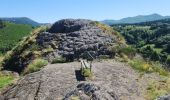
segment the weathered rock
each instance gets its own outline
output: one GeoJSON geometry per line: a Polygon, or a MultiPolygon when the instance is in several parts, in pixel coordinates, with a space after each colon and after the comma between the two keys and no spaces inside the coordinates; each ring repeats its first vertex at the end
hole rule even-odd
{"type": "Polygon", "coordinates": [[[74,97],[76,97],[80,99],[81,100],[108,100],[106,99],[113,100],[119,100],[118,96],[113,92],[109,92],[105,89],[103,89],[103,87],[98,86],[94,84],[88,83],[81,83],[79,84],[75,87],[73,87],[74,89],[68,93],[66,95],[64,98],[64,100],[70,100],[74,97]]]}
{"type": "Polygon", "coordinates": [[[139,76],[135,71],[130,68],[132,67],[124,66],[124,63],[113,62],[111,59],[110,61],[106,61],[96,62],[93,63],[93,67],[92,69],[95,76],[93,80],[84,81],[84,79],[81,75],[80,68],[81,65],[80,62],[75,62],[59,64],[54,64],[46,66],[45,68],[38,72],[33,73],[25,76],[20,79],[17,84],[13,86],[8,90],[1,94],[0,95],[1,100],[61,100],[65,97],[65,100],[72,100],[71,97],[77,96],[82,99],[79,100],[145,100],[142,93],[143,93],[143,85],[141,84],[136,80],[139,76]]]}
{"type": "Polygon", "coordinates": [[[47,46],[48,48],[50,44],[51,45],[52,40],[54,44],[55,43],[58,43],[58,50],[54,50],[54,52],[55,52],[61,56],[63,56],[67,58],[65,59],[70,59],[71,56],[72,58],[71,59],[74,59],[82,57],[82,55],[86,55],[84,53],[88,52],[87,51],[95,53],[93,55],[97,56],[104,55],[111,55],[111,51],[109,51],[108,47],[114,46],[116,42],[112,40],[114,40],[116,36],[110,36],[106,33],[100,28],[91,23],[94,21],[80,19],[76,20],[72,19],[64,19],[66,20],[61,20],[55,23],[49,30],[49,32],[44,32],[40,34],[39,35],[37,38],[37,43],[42,46],[46,48],[47,46]]]}
{"type": "Polygon", "coordinates": [[[156,99],[157,100],[170,100],[170,95],[164,95],[166,96],[162,96],[156,99]]]}

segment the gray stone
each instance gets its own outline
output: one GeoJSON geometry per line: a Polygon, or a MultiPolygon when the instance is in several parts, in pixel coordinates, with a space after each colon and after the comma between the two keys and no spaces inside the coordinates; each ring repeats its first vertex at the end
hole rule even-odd
{"type": "MultiPolygon", "coordinates": [[[[57,22],[53,25],[49,31],[49,32],[53,32],[48,36],[50,37],[52,33],[53,35],[54,33],[54,37],[58,37],[59,48],[58,51],[61,56],[69,56],[69,54],[73,54],[68,52],[74,52],[75,56],[76,57],[78,57],[80,55],[85,55],[82,53],[89,51],[95,51],[95,54],[100,55],[104,54],[105,55],[109,54],[106,45],[113,46],[113,38],[115,37],[111,37],[105,33],[99,28],[96,26],[91,24],[92,21],[88,20],[83,20],[77,19],[79,20],[69,19],[65,19],[67,20],[62,20],[57,22]]],[[[43,40],[43,42],[45,41],[47,40],[43,40]]],[[[48,43],[51,41],[47,42],[48,43]]],[[[44,39],[43,37],[42,39],[44,39]]],[[[45,45],[47,45],[46,43],[45,45]]]]}

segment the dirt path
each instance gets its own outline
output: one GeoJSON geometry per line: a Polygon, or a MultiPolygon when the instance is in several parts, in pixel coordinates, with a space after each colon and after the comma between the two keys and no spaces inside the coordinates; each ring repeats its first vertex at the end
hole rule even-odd
{"type": "Polygon", "coordinates": [[[139,74],[135,72],[132,68],[127,65],[123,63],[115,62],[112,60],[107,60],[109,61],[95,62],[93,63],[93,67],[92,69],[94,73],[94,77],[95,76],[93,80],[83,81],[83,79],[80,75],[80,62],[76,62],[60,64],[54,64],[46,66],[45,68],[38,72],[30,74],[21,79],[16,86],[13,86],[10,90],[5,93],[3,97],[7,99],[13,99],[11,98],[18,100],[35,100],[33,99],[42,100],[58,100],[62,99],[71,88],[79,83],[83,83],[84,82],[88,83],[92,83],[104,88],[109,92],[113,92],[114,93],[118,96],[120,100],[144,100],[143,93],[143,88],[145,88],[141,82],[139,84],[138,77],[139,79],[139,74]]]}

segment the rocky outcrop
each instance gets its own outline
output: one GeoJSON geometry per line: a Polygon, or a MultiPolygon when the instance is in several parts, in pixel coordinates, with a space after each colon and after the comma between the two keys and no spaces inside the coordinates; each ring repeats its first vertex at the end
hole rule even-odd
{"type": "Polygon", "coordinates": [[[94,84],[86,83],[81,83],[79,84],[75,87],[74,88],[71,92],[70,90],[69,93],[67,93],[63,100],[71,100],[73,98],[79,98],[81,100],[103,100],[107,99],[112,100],[119,100],[118,96],[113,92],[109,92],[105,89],[102,87],[98,86],[94,84]]]}
{"type": "Polygon", "coordinates": [[[113,30],[108,26],[102,24],[98,22],[90,21],[92,20],[76,19],[66,19],[58,21],[51,26],[47,29],[47,27],[41,27],[37,29],[32,32],[29,37],[27,37],[22,41],[13,49],[6,56],[3,62],[3,66],[5,70],[9,70],[21,73],[24,71],[31,62],[39,57],[43,58],[49,61],[49,62],[53,62],[57,57],[57,59],[62,57],[66,58],[66,61],[72,61],[76,60],[80,58],[87,58],[87,52],[91,54],[94,58],[96,58],[104,55],[106,57],[110,57],[114,56],[114,52],[112,52],[112,49],[115,45],[116,47],[123,44],[121,44],[119,39],[120,37],[116,34],[114,34],[113,30]],[[108,29],[109,31],[106,30],[108,29]]]}
{"type": "Polygon", "coordinates": [[[170,95],[164,95],[166,96],[162,96],[156,99],[157,100],[170,100],[170,95]]]}
{"type": "MultiPolygon", "coordinates": [[[[145,100],[143,96],[143,89],[141,89],[145,87],[136,80],[139,76],[139,74],[135,73],[135,71],[129,67],[124,65],[123,63],[113,62],[113,60],[107,61],[95,62],[94,61],[92,70],[93,72],[94,78],[85,81],[83,77],[81,77],[80,66],[81,66],[80,62],[75,62],[59,64],[54,64],[46,66],[45,68],[38,72],[33,73],[25,76],[20,79],[17,84],[13,86],[8,90],[3,93],[0,97],[3,100],[64,100],[75,100],[76,97],[77,99],[76,100],[145,100]]],[[[141,81],[144,82],[145,84],[145,81],[141,81]]]]}
{"type": "Polygon", "coordinates": [[[37,39],[37,43],[43,47],[46,48],[50,48],[50,46],[55,49],[54,52],[50,53],[51,54],[46,55],[46,59],[47,57],[50,61],[53,57],[54,58],[59,55],[65,57],[69,60],[73,60],[84,56],[87,51],[91,53],[94,57],[98,57],[100,55],[107,55],[111,56],[112,54],[110,53],[112,53],[109,49],[109,47],[114,46],[118,43],[116,36],[112,35],[112,36],[107,33],[106,33],[100,28],[95,25],[93,21],[80,19],[76,20],[72,19],[64,19],[66,20],[61,20],[57,22],[50,28],[48,32],[44,32],[38,35],[37,39]]]}

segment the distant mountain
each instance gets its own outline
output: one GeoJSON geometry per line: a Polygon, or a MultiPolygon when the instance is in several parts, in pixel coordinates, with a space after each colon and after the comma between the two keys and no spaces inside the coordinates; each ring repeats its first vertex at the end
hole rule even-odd
{"type": "Polygon", "coordinates": [[[35,21],[33,21],[33,20],[26,17],[12,17],[10,18],[0,18],[1,20],[11,22],[18,24],[25,24],[33,26],[40,26],[41,24],[35,21]]]}
{"type": "Polygon", "coordinates": [[[159,20],[163,19],[170,18],[170,16],[162,16],[158,14],[153,14],[149,15],[140,15],[133,17],[129,17],[118,20],[103,20],[102,22],[109,25],[116,24],[131,24],[143,22],[152,21],[159,20]]]}

